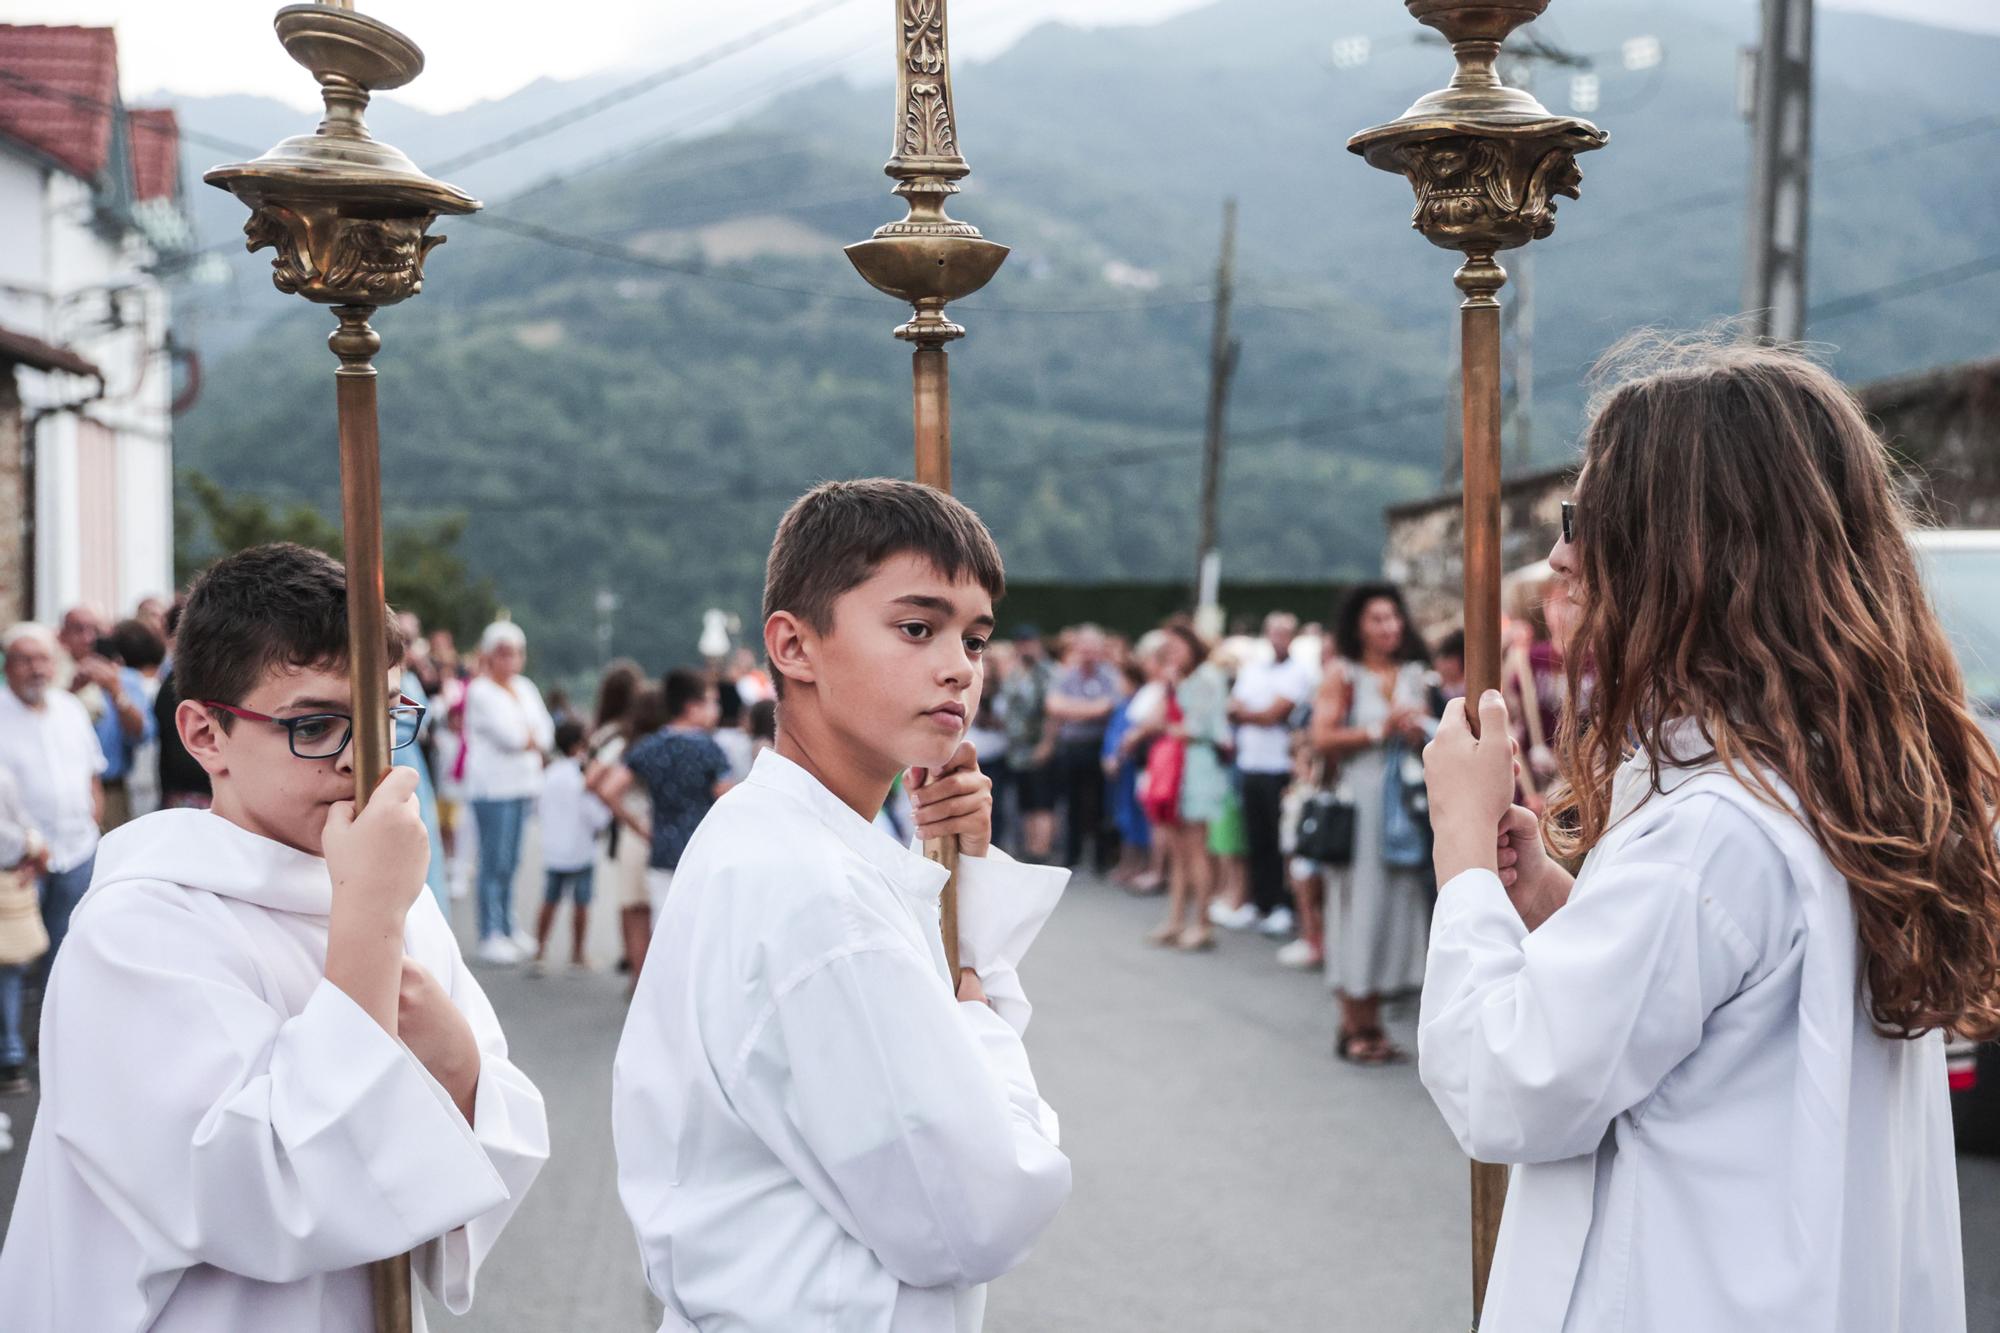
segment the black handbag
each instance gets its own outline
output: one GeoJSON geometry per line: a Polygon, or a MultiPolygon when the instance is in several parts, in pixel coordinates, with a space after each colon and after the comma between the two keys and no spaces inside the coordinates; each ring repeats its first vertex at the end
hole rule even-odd
{"type": "Polygon", "coordinates": [[[1346,868],[1353,862],[1356,819],[1356,802],[1341,789],[1320,789],[1308,797],[1301,809],[1297,831],[1296,854],[1325,867],[1346,868]]]}

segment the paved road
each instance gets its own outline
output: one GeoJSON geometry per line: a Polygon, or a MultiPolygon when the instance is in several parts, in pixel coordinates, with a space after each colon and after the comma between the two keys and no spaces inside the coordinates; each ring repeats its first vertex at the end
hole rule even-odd
{"type": "MultiPolygon", "coordinates": [[[[1390,1333],[1463,1327],[1465,1169],[1410,1069],[1353,1070],[1330,1059],[1331,1015],[1315,980],[1276,969],[1263,942],[1230,937],[1214,955],[1187,957],[1157,952],[1138,943],[1155,907],[1088,881],[1074,886],[1025,969],[1038,1008],[1029,1043],[1047,1096],[1060,1112],[1077,1182],[1072,1201],[1030,1261],[992,1291],[989,1333],[1390,1333]]],[[[649,1333],[656,1320],[616,1196],[608,1123],[609,1066],[624,1011],[622,979],[608,973],[531,978],[517,969],[480,970],[517,1052],[548,1098],[557,1160],[530,1195],[482,1277],[477,1309],[463,1320],[430,1311],[436,1333],[649,1333]]],[[[2000,1159],[1960,1163],[1973,1333],[2000,1332],[2000,1159]]],[[[0,1158],[0,1203],[10,1210],[20,1151],[0,1158]]],[[[611,921],[600,918],[592,932],[600,959],[614,955],[611,921]]],[[[0,1102],[26,1139],[33,1101],[0,1102]]],[[[1408,1041],[1408,1015],[1392,1025],[1408,1041]]]]}
{"type": "MultiPolygon", "coordinates": [[[[1379,1333],[1464,1326],[1466,1168],[1409,1067],[1360,1071],[1331,1059],[1332,1015],[1316,980],[1276,968],[1265,942],[1234,936],[1207,957],[1161,953],[1138,942],[1157,909],[1094,882],[1075,884],[1024,970],[1038,1009],[1028,1040],[1046,1096],[1059,1111],[1076,1176],[1074,1197],[1030,1261],[991,1292],[988,1333],[1379,1333]]],[[[608,1067],[623,1012],[622,980],[610,975],[531,978],[505,970],[482,973],[524,1065],[548,1094],[559,1162],[535,1188],[486,1273],[478,1309],[464,1320],[434,1316],[433,1329],[501,1333],[643,1333],[653,1328],[632,1242],[616,1202],[607,1121],[608,1067]]],[[[2000,1160],[1961,1164],[1974,1333],[2000,1332],[2000,1160]]],[[[608,923],[600,923],[603,956],[613,953],[608,923]]],[[[1391,1023],[1407,1043],[1410,1015],[1391,1023]]]]}

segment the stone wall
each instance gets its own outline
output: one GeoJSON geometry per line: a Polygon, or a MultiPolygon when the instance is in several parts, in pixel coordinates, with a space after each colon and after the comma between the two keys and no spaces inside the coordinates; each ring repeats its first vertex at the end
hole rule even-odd
{"type": "MultiPolygon", "coordinates": [[[[1905,492],[1923,521],[1941,526],[1965,528],[2000,527],[2000,357],[1870,383],[1855,390],[1895,455],[1905,492]]],[[[1384,576],[1403,586],[1418,627],[1431,637],[1460,621],[1461,500],[1455,492],[1385,509],[1384,576]]],[[[1572,471],[1562,468],[1509,479],[1502,488],[1502,562],[1504,570],[1518,570],[1546,558],[1559,533],[1561,501],[1568,496],[1572,471]]]]}
{"type": "Polygon", "coordinates": [[[1871,383],[1857,391],[1901,465],[1906,494],[1924,521],[1948,528],[2000,528],[2000,357],[1871,383]]]}

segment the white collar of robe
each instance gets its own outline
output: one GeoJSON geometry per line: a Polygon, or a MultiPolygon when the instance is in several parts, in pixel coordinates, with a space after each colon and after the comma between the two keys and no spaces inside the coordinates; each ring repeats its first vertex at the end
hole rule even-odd
{"type": "Polygon", "coordinates": [[[169,882],[248,902],[267,909],[323,917],[331,911],[331,883],[325,860],[248,831],[211,811],[172,809],[151,813],[106,835],[100,845],[90,893],[91,898],[123,881],[169,882]]]}
{"type": "Polygon", "coordinates": [[[936,904],[949,873],[941,866],[895,840],[844,803],[804,768],[769,749],[760,753],[746,782],[785,795],[804,805],[810,814],[836,835],[851,850],[885,875],[898,890],[936,904]]]}

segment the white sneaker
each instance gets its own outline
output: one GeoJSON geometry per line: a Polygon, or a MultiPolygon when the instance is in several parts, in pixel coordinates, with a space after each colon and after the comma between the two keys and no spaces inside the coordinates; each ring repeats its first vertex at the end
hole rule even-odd
{"type": "Polygon", "coordinates": [[[447,871],[448,891],[450,899],[454,901],[461,901],[471,896],[473,885],[473,869],[469,862],[461,860],[449,864],[447,871]]]}
{"type": "Polygon", "coordinates": [[[512,965],[521,961],[521,953],[509,938],[498,935],[490,935],[479,941],[475,955],[479,962],[498,965],[512,965]]]}
{"type": "Polygon", "coordinates": [[[1218,901],[1209,905],[1208,914],[1211,924],[1228,929],[1238,931],[1246,929],[1257,923],[1258,915],[1254,906],[1246,903],[1235,909],[1228,908],[1218,901]]]}
{"type": "Polygon", "coordinates": [[[1275,938],[1281,938],[1292,933],[1294,926],[1294,915],[1290,909],[1281,906],[1266,916],[1258,923],[1257,928],[1262,934],[1275,938]]]}
{"type": "Polygon", "coordinates": [[[533,934],[523,929],[517,929],[511,937],[511,941],[519,954],[524,957],[531,957],[537,950],[538,942],[533,934]]]}
{"type": "Polygon", "coordinates": [[[1318,966],[1321,960],[1317,957],[1310,943],[1302,938],[1293,940],[1276,950],[1276,959],[1282,967],[1304,970],[1318,966]]]}

